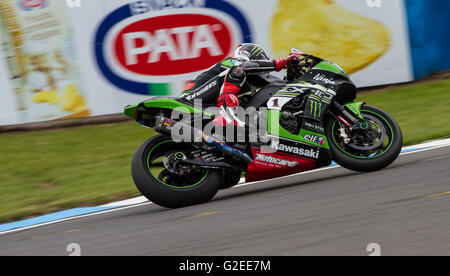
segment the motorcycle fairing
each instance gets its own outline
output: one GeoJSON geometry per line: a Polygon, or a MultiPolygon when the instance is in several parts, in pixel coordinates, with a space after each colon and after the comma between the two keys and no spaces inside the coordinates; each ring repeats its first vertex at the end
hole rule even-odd
{"type": "Polygon", "coordinates": [[[251,182],[274,178],[297,173],[304,171],[311,170],[316,168],[316,161],[303,158],[288,154],[278,153],[280,152],[272,153],[262,153],[260,148],[252,148],[252,152],[255,157],[255,161],[249,164],[247,173],[246,174],[246,182],[251,182]]]}
{"type": "Polygon", "coordinates": [[[281,126],[279,122],[281,118],[281,112],[277,110],[267,110],[267,130],[268,134],[279,137],[310,145],[312,145],[329,150],[329,144],[326,136],[323,130],[323,126],[320,122],[304,119],[302,123],[302,127],[298,134],[294,134],[288,131],[281,126]],[[305,125],[312,125],[310,124],[318,125],[317,129],[306,128],[305,125]]]}
{"type": "Polygon", "coordinates": [[[331,164],[331,154],[329,150],[287,139],[276,137],[270,137],[271,139],[270,144],[266,146],[256,145],[252,145],[253,162],[249,164],[246,176],[246,182],[258,181],[302,172],[325,166],[331,164]]]}
{"type": "Polygon", "coordinates": [[[200,114],[202,113],[210,117],[214,117],[215,115],[211,113],[198,109],[196,109],[194,105],[185,102],[181,99],[173,97],[154,97],[135,105],[127,106],[124,111],[124,114],[140,122],[139,118],[146,113],[153,115],[157,114],[151,110],[158,111],[162,109],[165,110],[176,110],[184,113],[193,114],[200,114]]]}

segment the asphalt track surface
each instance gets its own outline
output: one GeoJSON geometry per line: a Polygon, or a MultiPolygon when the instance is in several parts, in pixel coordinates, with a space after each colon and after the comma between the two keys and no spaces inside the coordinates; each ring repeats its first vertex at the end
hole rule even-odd
{"type": "Polygon", "coordinates": [[[349,171],[340,167],[264,183],[239,187],[219,192],[211,203],[181,209],[169,210],[150,203],[127,209],[63,222],[8,234],[0,235],[0,255],[70,255],[66,250],[69,243],[79,243],[82,255],[174,255],[178,256],[209,255],[229,256],[304,255],[353,255],[368,256],[367,247],[369,243],[379,243],[382,255],[450,255],[450,146],[403,155],[391,166],[381,171],[365,174],[349,171]]]}

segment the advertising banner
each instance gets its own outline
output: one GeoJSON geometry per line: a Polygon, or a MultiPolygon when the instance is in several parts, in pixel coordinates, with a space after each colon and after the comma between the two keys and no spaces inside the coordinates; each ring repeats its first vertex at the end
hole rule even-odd
{"type": "Polygon", "coordinates": [[[359,87],[408,81],[412,80],[412,72],[405,9],[402,1],[382,1],[382,5],[377,5],[377,1],[333,0],[229,0],[98,0],[94,1],[38,0],[0,0],[2,58],[0,65],[0,81],[2,88],[0,106],[0,125],[42,121],[78,116],[102,115],[122,112],[124,106],[138,102],[152,96],[178,96],[189,80],[230,55],[239,43],[251,42],[261,44],[273,58],[285,58],[293,47],[337,63],[346,70],[359,87]]]}
{"type": "Polygon", "coordinates": [[[86,92],[80,80],[71,21],[68,20],[65,2],[61,1],[31,1],[1,0],[0,5],[0,12],[2,19],[0,41],[2,48],[2,60],[4,64],[5,75],[9,86],[9,91],[2,89],[2,94],[11,93],[15,102],[16,119],[18,123],[76,117],[89,116],[90,112],[84,96],[86,92]]]}

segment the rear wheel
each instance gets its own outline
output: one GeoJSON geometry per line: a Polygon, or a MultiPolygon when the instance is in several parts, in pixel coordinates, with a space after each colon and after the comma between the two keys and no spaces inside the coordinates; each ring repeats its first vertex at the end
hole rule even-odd
{"type": "Polygon", "coordinates": [[[327,123],[327,135],[334,160],[340,165],[348,169],[361,172],[367,172],[376,171],[386,167],[396,160],[400,153],[403,142],[403,138],[401,130],[396,121],[388,114],[380,109],[365,104],[361,109],[362,115],[367,123],[361,124],[361,130],[357,130],[350,133],[341,123],[333,118],[327,123]]]}
{"type": "Polygon", "coordinates": [[[228,171],[224,170],[223,173],[223,177],[222,186],[220,187],[221,191],[223,189],[228,189],[233,187],[239,184],[241,179],[242,172],[240,171],[228,171]]]}
{"type": "Polygon", "coordinates": [[[175,143],[170,137],[163,135],[158,135],[148,140],[139,148],[134,156],[132,163],[132,176],[135,184],[141,193],[151,201],[161,206],[169,208],[178,208],[207,202],[216,194],[220,187],[222,174],[219,171],[201,168],[195,168],[180,173],[176,173],[176,168],[170,167],[174,158],[183,158],[184,154],[196,149],[195,145],[184,143],[175,143]]]}

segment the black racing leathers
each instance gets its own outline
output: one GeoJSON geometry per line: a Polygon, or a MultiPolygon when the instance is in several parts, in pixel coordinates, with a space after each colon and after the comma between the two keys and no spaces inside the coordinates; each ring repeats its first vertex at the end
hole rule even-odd
{"type": "Polygon", "coordinates": [[[188,101],[192,101],[195,99],[202,99],[202,102],[206,104],[216,104],[220,107],[219,99],[222,93],[232,93],[239,94],[245,85],[246,77],[253,74],[257,75],[277,70],[274,60],[239,61],[232,58],[227,59],[218,63],[199,75],[187,85],[183,93],[182,98],[188,101]]]}

